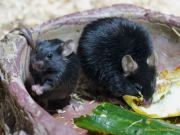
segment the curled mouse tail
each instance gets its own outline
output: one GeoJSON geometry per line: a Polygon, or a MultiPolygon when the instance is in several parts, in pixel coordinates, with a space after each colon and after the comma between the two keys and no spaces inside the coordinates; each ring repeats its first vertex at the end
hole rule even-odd
{"type": "Polygon", "coordinates": [[[11,33],[15,31],[19,31],[19,35],[21,35],[25,37],[29,46],[33,49],[35,48],[35,44],[34,39],[33,39],[31,30],[27,28],[27,27],[22,24],[18,24],[20,25],[16,28],[10,31],[9,33],[11,33]]]}

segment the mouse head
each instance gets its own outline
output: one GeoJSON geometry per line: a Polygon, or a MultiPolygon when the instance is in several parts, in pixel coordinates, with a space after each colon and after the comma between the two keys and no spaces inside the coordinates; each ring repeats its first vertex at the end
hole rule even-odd
{"type": "Polygon", "coordinates": [[[52,72],[57,70],[57,71],[61,70],[65,70],[66,62],[67,64],[68,56],[70,56],[76,50],[76,46],[74,42],[72,40],[62,41],[58,39],[55,39],[51,40],[37,41],[36,48],[37,49],[32,50],[31,61],[32,68],[38,72],[52,72]]]}
{"type": "Polygon", "coordinates": [[[154,51],[147,59],[143,59],[143,60],[137,62],[129,55],[125,55],[122,59],[122,68],[125,74],[124,74],[129,81],[133,84],[137,86],[138,86],[139,90],[143,96],[144,98],[144,104],[148,104],[151,103],[152,99],[152,96],[155,90],[156,84],[156,59],[154,51]]]}

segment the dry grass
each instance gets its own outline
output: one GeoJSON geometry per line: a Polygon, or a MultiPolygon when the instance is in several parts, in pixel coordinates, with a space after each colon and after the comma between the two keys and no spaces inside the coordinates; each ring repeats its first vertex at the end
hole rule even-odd
{"type": "Polygon", "coordinates": [[[128,3],[137,5],[152,9],[154,10],[163,12],[169,14],[173,14],[177,16],[180,16],[180,8],[179,10],[180,4],[180,0],[38,0],[1,0],[0,3],[0,19],[1,17],[0,26],[0,38],[5,34],[11,29],[17,26],[19,22],[23,23],[27,25],[31,26],[42,23],[44,21],[71,13],[79,11],[101,7],[109,6],[113,4],[124,3],[128,3]]]}

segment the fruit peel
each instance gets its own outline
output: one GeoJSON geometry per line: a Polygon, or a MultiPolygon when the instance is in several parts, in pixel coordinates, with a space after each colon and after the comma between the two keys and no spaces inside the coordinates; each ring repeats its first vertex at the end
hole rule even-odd
{"type": "Polygon", "coordinates": [[[160,73],[157,79],[157,89],[153,96],[153,100],[151,105],[147,107],[145,107],[137,105],[137,102],[141,102],[143,98],[139,98],[132,96],[127,95],[123,96],[123,98],[128,105],[136,112],[140,114],[145,115],[152,118],[166,118],[171,117],[180,116],[180,97],[179,99],[180,91],[180,65],[173,70],[172,71],[164,70],[161,72],[160,73]]]}

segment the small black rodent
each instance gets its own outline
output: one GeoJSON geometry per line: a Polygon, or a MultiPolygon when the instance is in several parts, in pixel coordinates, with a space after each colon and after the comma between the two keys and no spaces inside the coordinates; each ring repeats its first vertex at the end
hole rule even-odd
{"type": "Polygon", "coordinates": [[[36,46],[36,48],[32,50],[30,58],[30,71],[34,80],[35,84],[33,86],[32,84],[32,89],[36,94],[40,96],[39,98],[45,102],[49,101],[47,100],[63,99],[67,98],[75,89],[77,81],[79,76],[80,64],[77,56],[74,52],[76,51],[76,47],[75,43],[71,40],[64,41],[57,39],[53,39],[51,40],[37,41],[36,46]]]}
{"type": "Polygon", "coordinates": [[[78,53],[83,70],[86,75],[100,86],[105,86],[111,94],[118,97],[123,95],[127,95],[140,96],[140,91],[146,101],[151,102],[153,94],[155,90],[156,80],[156,62],[155,55],[149,33],[145,29],[144,27],[138,24],[127,19],[121,18],[113,17],[111,18],[107,18],[99,19],[87,25],[84,29],[79,41],[78,53]]]}

